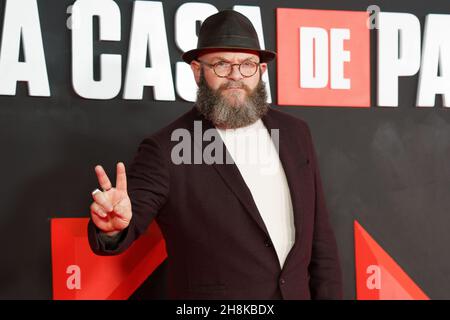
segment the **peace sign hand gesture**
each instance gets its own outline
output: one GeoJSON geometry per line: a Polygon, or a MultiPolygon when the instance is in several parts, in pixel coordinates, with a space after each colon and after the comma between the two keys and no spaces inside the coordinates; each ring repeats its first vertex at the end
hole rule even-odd
{"type": "Polygon", "coordinates": [[[131,202],[127,192],[127,181],[125,167],[123,162],[117,163],[116,183],[116,187],[113,187],[109,179],[102,166],[98,165],[95,168],[98,181],[103,191],[96,189],[92,194],[94,201],[90,206],[91,212],[91,217],[93,222],[99,229],[107,234],[107,235],[112,236],[118,233],[129,225],[132,215],[131,202]]]}

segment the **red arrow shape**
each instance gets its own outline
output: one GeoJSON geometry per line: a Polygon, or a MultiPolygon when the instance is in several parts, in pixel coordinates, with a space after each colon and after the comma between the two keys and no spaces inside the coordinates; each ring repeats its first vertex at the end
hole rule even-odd
{"type": "Polygon", "coordinates": [[[355,256],[357,300],[429,300],[429,298],[415,283],[406,273],[383,249],[355,219],[354,224],[355,256]]]}
{"type": "Polygon", "coordinates": [[[88,218],[60,218],[51,220],[52,269],[53,275],[53,299],[62,300],[71,299],[127,299],[166,258],[165,242],[156,223],[151,224],[148,231],[132,244],[130,248],[120,255],[114,256],[98,256],[93,253],[88,243],[87,232],[88,218]]]}

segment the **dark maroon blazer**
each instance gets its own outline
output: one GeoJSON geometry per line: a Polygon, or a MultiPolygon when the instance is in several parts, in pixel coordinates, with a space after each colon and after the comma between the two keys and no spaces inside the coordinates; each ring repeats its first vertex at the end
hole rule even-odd
{"type": "MultiPolygon", "coordinates": [[[[295,242],[282,269],[264,223],[255,204],[250,191],[235,164],[174,164],[171,160],[171,149],[180,142],[171,140],[172,131],[181,128],[187,129],[194,136],[194,121],[202,121],[202,132],[215,127],[207,120],[194,107],[169,125],[143,140],[127,173],[129,195],[131,199],[133,215],[129,227],[123,231],[116,245],[106,244],[91,220],[89,224],[89,240],[92,250],[98,255],[113,255],[123,252],[146,230],[150,222],[155,218],[161,229],[165,239],[168,256],[168,289],[170,298],[178,299],[342,299],[341,270],[335,238],[329,222],[317,161],[310,132],[306,123],[295,117],[271,108],[262,119],[267,129],[279,129],[279,154],[288,182],[293,206],[295,229],[295,242]]],[[[204,148],[210,141],[197,144],[192,137],[192,148],[204,148]]],[[[224,157],[228,153],[223,143],[224,157]]]]}

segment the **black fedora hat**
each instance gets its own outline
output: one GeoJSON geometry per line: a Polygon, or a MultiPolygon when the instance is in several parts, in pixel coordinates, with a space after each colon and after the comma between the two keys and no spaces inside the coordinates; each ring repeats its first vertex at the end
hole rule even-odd
{"type": "Polygon", "coordinates": [[[200,53],[220,49],[235,51],[253,51],[258,53],[260,58],[260,62],[267,62],[275,58],[276,53],[268,50],[261,50],[257,34],[250,20],[239,12],[232,10],[223,10],[205,19],[200,28],[197,46],[197,48],[186,52],[182,55],[182,59],[187,63],[197,58],[200,53]]]}

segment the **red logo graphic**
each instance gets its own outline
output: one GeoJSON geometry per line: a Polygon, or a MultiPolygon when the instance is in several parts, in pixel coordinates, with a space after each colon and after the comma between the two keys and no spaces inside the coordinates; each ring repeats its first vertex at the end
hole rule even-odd
{"type": "Polygon", "coordinates": [[[165,244],[159,228],[155,222],[151,224],[147,233],[143,235],[125,252],[116,256],[96,256],[90,248],[87,237],[87,225],[89,218],[64,218],[51,220],[51,228],[52,262],[53,280],[53,299],[59,300],[76,299],[127,299],[166,258],[165,244]]]}
{"type": "Polygon", "coordinates": [[[316,10],[277,8],[277,71],[278,105],[334,106],[370,107],[370,33],[367,26],[368,12],[350,11],[316,10]]]}
{"type": "Polygon", "coordinates": [[[357,221],[354,222],[355,252],[356,276],[356,292],[358,300],[430,300],[427,296],[402,269],[375,241],[362,227],[357,221]]]}

